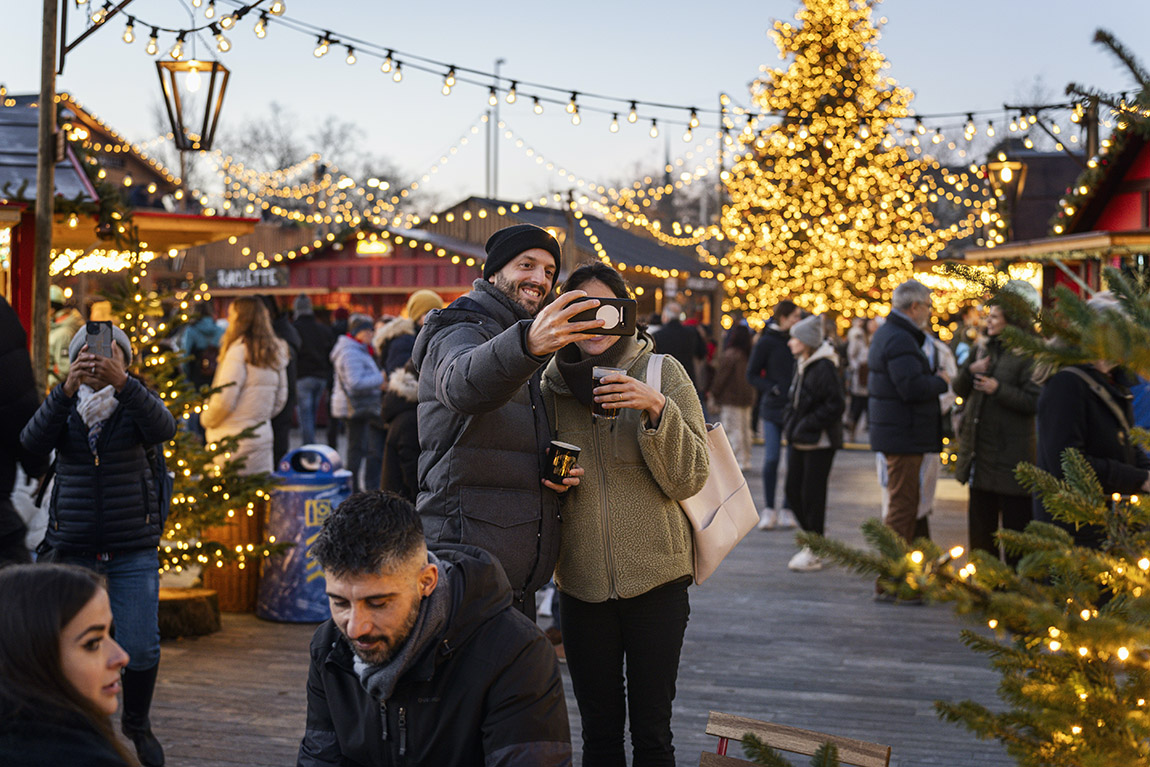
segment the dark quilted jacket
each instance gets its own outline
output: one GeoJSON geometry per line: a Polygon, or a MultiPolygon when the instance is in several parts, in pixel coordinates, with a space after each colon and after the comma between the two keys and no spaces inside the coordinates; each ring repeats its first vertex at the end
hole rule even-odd
{"type": "Polygon", "coordinates": [[[429,543],[461,543],[481,547],[494,554],[503,566],[517,598],[538,589],[552,577],[559,550],[559,495],[541,485],[543,456],[551,438],[540,386],[541,369],[548,359],[529,355],[524,340],[531,321],[519,317],[488,291],[495,289],[481,280],[475,280],[476,289],[444,309],[430,312],[417,339],[412,359],[419,376],[418,430],[420,443],[418,507],[429,543]]]}
{"type": "Polygon", "coordinates": [[[157,546],[162,530],[156,486],[144,446],[169,441],[176,433],[176,422],[159,398],[131,376],[116,397],[120,403],[104,426],[94,455],[87,442],[88,429],[76,410],[77,398],[65,395],[62,385],[55,387],[20,434],[21,443],[31,454],[46,455],[54,448],[57,452],[56,476],[51,498],[47,543],[53,548],[73,552],[125,551],[157,546]]]}

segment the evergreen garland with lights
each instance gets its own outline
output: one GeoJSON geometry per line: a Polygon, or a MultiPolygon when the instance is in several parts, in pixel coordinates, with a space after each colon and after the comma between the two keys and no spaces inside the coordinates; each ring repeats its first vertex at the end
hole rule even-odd
{"type": "MultiPolygon", "coordinates": [[[[972,617],[991,631],[962,630],[963,642],[986,656],[1000,676],[998,694],[1008,709],[999,713],[973,701],[935,703],[939,716],[964,725],[982,739],[998,739],[1020,765],[1082,767],[1146,764],[1150,754],[1150,499],[1104,495],[1095,473],[1079,451],[1068,449],[1062,456],[1063,479],[1057,479],[1033,466],[1021,463],[1016,472],[1023,485],[1041,497],[1054,519],[1069,527],[1096,526],[1104,540],[1098,549],[1078,546],[1064,527],[1035,521],[1022,532],[999,530],[998,537],[1008,552],[1022,556],[1014,569],[988,553],[977,551],[959,568],[960,547],[946,553],[927,539],[908,544],[874,518],[862,526],[872,551],[863,551],[805,532],[798,537],[818,555],[879,579],[880,586],[900,601],[927,599],[952,603],[957,613],[972,617]]],[[[1150,282],[1129,280],[1112,268],[1104,274],[1123,309],[1098,313],[1061,285],[1055,310],[1041,317],[1043,334],[1056,340],[1049,344],[1009,327],[1003,334],[1007,342],[1045,365],[1060,366],[1101,359],[1115,361],[1145,376],[1150,370],[1150,282]]],[[[1134,428],[1134,438],[1143,446],[1150,442],[1150,432],[1134,428]]]]}
{"type": "Polygon", "coordinates": [[[140,286],[147,267],[139,262],[130,269],[125,280],[104,293],[121,328],[132,342],[134,353],[130,369],[157,392],[180,426],[174,438],[163,446],[168,469],[175,475],[171,509],[160,546],[161,569],[179,572],[191,566],[218,567],[232,561],[241,569],[282,548],[273,541],[230,546],[205,538],[205,532],[243,516],[260,514],[274,479],[267,473],[241,474],[245,461],[230,459],[239,441],[254,435],[253,428],[207,445],[186,427],[192,414],[202,412],[211,394],[223,387],[197,389],[186,377],[183,367],[190,357],[173,351],[164,341],[173,337],[187,320],[188,300],[180,299],[173,318],[166,317],[164,298],[153,292],[145,293],[140,286]]]}
{"type": "MultiPolygon", "coordinates": [[[[917,157],[917,139],[911,136],[915,159],[896,138],[899,119],[907,117],[913,94],[883,73],[888,65],[875,45],[879,34],[871,13],[880,0],[806,0],[796,15],[797,24],[777,20],[771,33],[782,59],[791,61],[786,69],[761,68],[763,75],[752,84],[751,97],[761,112],[778,116],[780,121],[757,129],[750,120],[737,136],[736,163],[722,176],[728,198],[722,214],[722,230],[730,249],[725,261],[730,270],[724,311],[739,310],[750,318],[764,318],[779,300],[788,297],[811,312],[833,311],[845,318],[871,315],[888,300],[893,288],[911,276],[913,258],[933,258],[948,242],[972,233],[976,225],[993,224],[993,198],[984,206],[966,197],[961,220],[948,226],[937,225],[928,206],[951,194],[937,191],[938,163],[917,157]]],[[[980,194],[965,174],[946,174],[942,181],[967,194],[980,194]]]]}

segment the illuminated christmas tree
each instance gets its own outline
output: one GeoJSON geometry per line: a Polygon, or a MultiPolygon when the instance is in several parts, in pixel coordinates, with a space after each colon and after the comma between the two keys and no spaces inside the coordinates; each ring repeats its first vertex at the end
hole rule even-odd
{"type": "MultiPolygon", "coordinates": [[[[995,710],[974,701],[937,701],[938,715],[966,726],[981,738],[999,740],[1021,766],[1101,767],[1150,764],[1150,499],[1137,496],[1105,496],[1095,471],[1078,450],[1067,449],[1062,457],[1062,480],[1022,463],[1015,473],[1062,526],[1034,521],[1022,533],[1002,529],[997,537],[1009,553],[1021,557],[1014,569],[987,552],[976,551],[966,561],[960,548],[945,552],[927,539],[908,544],[875,518],[862,527],[872,551],[863,551],[804,532],[798,537],[818,555],[873,577],[896,599],[950,601],[957,613],[970,616],[985,629],[962,631],[963,642],[986,656],[1000,676],[998,694],[1006,710],[995,710]],[[1098,535],[1097,549],[1077,544],[1068,530],[1085,527],[1098,535]]],[[[1058,366],[1108,359],[1144,376],[1150,373],[1150,284],[1128,280],[1112,268],[1104,276],[1122,307],[1098,312],[1060,285],[1055,309],[1042,317],[1043,334],[1058,339],[1053,345],[1012,328],[1005,332],[1007,342],[1036,358],[1038,364],[1058,366]]],[[[1150,433],[1136,427],[1133,438],[1146,447],[1150,433]]]]}
{"type": "Polygon", "coordinates": [[[776,21],[771,34],[787,68],[761,67],[761,76],[750,87],[755,114],[736,136],[735,164],[722,175],[728,199],[722,218],[723,235],[730,249],[724,262],[730,270],[724,310],[741,310],[745,316],[763,318],[780,299],[788,297],[812,312],[836,311],[843,317],[870,316],[889,301],[890,290],[910,276],[914,258],[934,258],[947,243],[993,221],[993,205],[966,171],[951,173],[921,155],[917,128],[903,135],[898,120],[908,117],[913,94],[883,73],[888,65],[876,45],[879,33],[871,13],[880,0],[806,0],[792,22],[776,21]],[[937,225],[929,207],[941,199],[958,202],[963,216],[950,226],[937,225]]]}

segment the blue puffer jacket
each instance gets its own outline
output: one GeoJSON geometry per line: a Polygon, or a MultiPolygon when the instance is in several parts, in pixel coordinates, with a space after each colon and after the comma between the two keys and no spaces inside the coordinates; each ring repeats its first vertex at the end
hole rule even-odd
{"type": "Polygon", "coordinates": [[[948,388],[946,382],[932,371],[923,349],[926,335],[906,318],[892,311],[885,322],[874,335],[868,355],[869,377],[868,419],[872,449],[889,454],[922,454],[940,451],[942,446],[941,410],[938,397],[948,388]]]}
{"type": "Polygon", "coordinates": [[[88,444],[88,430],[76,408],[78,399],[65,395],[62,384],[54,388],[22,431],[20,440],[27,452],[45,456],[54,448],[57,452],[56,478],[51,498],[47,542],[54,549],[71,552],[113,552],[157,547],[162,531],[157,488],[145,451],[146,446],[169,441],[176,433],[176,422],[161,400],[136,379],[131,377],[116,396],[120,404],[104,424],[94,455],[88,444]]]}
{"type": "Polygon", "coordinates": [[[376,364],[368,347],[348,335],[340,335],[330,355],[334,370],[334,376],[331,403],[332,415],[339,418],[379,416],[381,410],[382,396],[381,389],[384,379],[383,373],[376,364]]]}

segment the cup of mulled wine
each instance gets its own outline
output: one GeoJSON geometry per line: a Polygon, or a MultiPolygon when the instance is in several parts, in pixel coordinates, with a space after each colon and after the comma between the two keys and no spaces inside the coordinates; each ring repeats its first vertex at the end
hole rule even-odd
{"type": "MultiPolygon", "coordinates": [[[[603,385],[602,379],[616,373],[625,375],[627,371],[621,368],[598,366],[592,367],[593,389],[603,385]]],[[[596,402],[593,397],[592,404],[592,413],[594,417],[610,420],[614,420],[618,416],[619,408],[608,408],[603,406],[607,403],[596,402]]]]}
{"type": "Polygon", "coordinates": [[[559,441],[552,440],[546,451],[546,460],[545,479],[556,484],[561,484],[564,479],[570,476],[572,470],[575,466],[581,451],[579,446],[559,441]]]}

